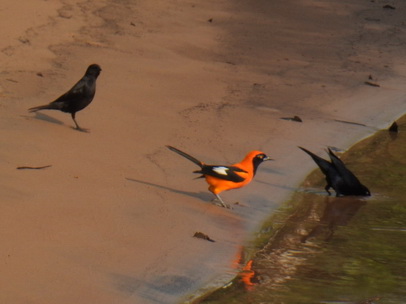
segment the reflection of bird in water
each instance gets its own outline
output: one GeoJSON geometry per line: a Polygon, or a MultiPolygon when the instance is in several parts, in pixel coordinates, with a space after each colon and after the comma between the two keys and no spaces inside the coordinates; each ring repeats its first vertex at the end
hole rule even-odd
{"type": "Polygon", "coordinates": [[[253,286],[257,285],[252,281],[255,277],[255,272],[252,268],[253,260],[249,260],[242,270],[239,274],[246,290],[252,290],[253,286]]]}
{"type": "Polygon", "coordinates": [[[75,116],[76,112],[80,111],[89,105],[93,99],[95,94],[96,88],[96,80],[99,75],[101,70],[100,66],[96,64],[91,64],[87,69],[85,74],[71,89],[61,96],[49,104],[35,107],[29,109],[30,112],[35,112],[41,110],[59,110],[63,112],[71,113],[72,118],[76,126],[76,130],[85,131],[85,129],[80,128],[76,121],[75,116]]]}
{"type": "Polygon", "coordinates": [[[250,151],[241,162],[230,166],[218,165],[207,165],[190,155],[171,146],[166,146],[171,150],[193,162],[201,168],[200,170],[194,171],[194,173],[199,173],[201,178],[205,178],[207,183],[209,184],[209,191],[213,193],[220,202],[223,207],[230,208],[230,206],[223,202],[219,194],[223,191],[239,188],[244,186],[251,182],[259,165],[264,161],[272,160],[262,152],[258,151],[250,151]]]}
{"type": "Polygon", "coordinates": [[[370,192],[368,188],[362,184],[358,179],[330,149],[328,149],[328,152],[331,162],[328,161],[318,156],[304,148],[298,147],[301,149],[309,155],[310,155],[322,171],[326,178],[327,184],[325,188],[329,195],[331,194],[329,190],[331,187],[335,190],[337,198],[339,196],[355,195],[356,196],[370,196],[370,192]]]}
{"type": "Polygon", "coordinates": [[[307,235],[302,238],[302,242],[306,242],[309,238],[318,236],[327,232],[327,236],[325,241],[329,241],[332,237],[337,226],[346,226],[359,210],[362,206],[366,204],[366,201],[351,197],[336,199],[338,198],[333,198],[325,197],[325,208],[319,222],[307,235]]]}

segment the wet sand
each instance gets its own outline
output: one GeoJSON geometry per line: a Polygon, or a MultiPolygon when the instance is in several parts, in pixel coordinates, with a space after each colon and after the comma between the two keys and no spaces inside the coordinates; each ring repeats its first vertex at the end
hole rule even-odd
{"type": "Polygon", "coordinates": [[[175,303],[189,298],[195,290],[203,291],[234,276],[241,247],[268,215],[290,196],[314,165],[296,146],[304,146],[317,152],[329,145],[344,149],[381,128],[389,126],[393,120],[406,112],[404,84],[405,76],[405,5],[398,3],[395,10],[383,9],[380,1],[355,5],[348,1],[280,2],[258,1],[251,5],[243,1],[219,1],[204,4],[197,1],[112,2],[36,1],[29,4],[5,1],[0,13],[2,25],[0,60],[3,68],[0,79],[1,190],[2,195],[0,240],[3,245],[0,303],[175,303]],[[211,197],[203,180],[193,180],[194,165],[165,148],[166,143],[179,148],[208,163],[231,163],[239,161],[251,149],[261,149],[277,161],[262,164],[253,183],[242,189],[224,193],[223,199],[230,203],[239,202],[232,211],[210,204],[211,197]],[[91,133],[81,133],[72,129],[73,122],[68,114],[49,111],[29,115],[27,108],[52,101],[72,86],[91,63],[99,63],[102,68],[94,103],[77,114],[78,123],[91,133]],[[209,235],[215,242],[192,238],[197,230],[209,235]],[[19,166],[45,166],[53,166],[40,170],[15,170],[19,166]],[[281,119],[296,115],[303,119],[302,123],[281,119]],[[378,83],[379,87],[366,85],[365,81],[378,83]]]}

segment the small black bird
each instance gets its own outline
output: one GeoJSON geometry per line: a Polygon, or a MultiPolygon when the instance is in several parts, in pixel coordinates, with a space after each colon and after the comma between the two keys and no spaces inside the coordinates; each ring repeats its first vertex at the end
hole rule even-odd
{"type": "Polygon", "coordinates": [[[331,150],[332,149],[328,148],[328,152],[331,162],[328,161],[301,147],[298,147],[301,149],[312,157],[323,173],[326,177],[327,184],[325,188],[329,195],[331,195],[329,189],[332,188],[335,190],[337,198],[339,196],[355,195],[353,196],[371,196],[370,192],[366,186],[362,185],[358,179],[331,150]]]}
{"type": "Polygon", "coordinates": [[[71,113],[72,118],[76,126],[76,129],[80,131],[85,131],[85,129],[80,128],[75,119],[75,114],[89,105],[93,99],[95,94],[96,88],[96,80],[99,75],[101,71],[100,65],[95,64],[91,64],[87,69],[85,74],[71,89],[61,96],[49,104],[35,107],[29,109],[30,112],[35,112],[41,110],[59,110],[63,112],[71,113]]]}

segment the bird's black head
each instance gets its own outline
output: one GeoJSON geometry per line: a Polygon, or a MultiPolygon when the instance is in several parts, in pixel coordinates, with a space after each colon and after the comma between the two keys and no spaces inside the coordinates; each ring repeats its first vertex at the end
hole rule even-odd
{"type": "Polygon", "coordinates": [[[341,189],[343,195],[363,196],[371,196],[371,194],[368,188],[359,182],[354,184],[348,185],[347,186],[345,189],[341,189]]]}
{"type": "Polygon", "coordinates": [[[363,196],[371,196],[371,194],[369,190],[366,186],[362,185],[361,185],[360,189],[362,197],[363,196]]]}
{"type": "Polygon", "coordinates": [[[86,73],[86,75],[91,75],[95,77],[98,77],[99,73],[100,75],[101,70],[102,70],[100,66],[96,64],[92,64],[87,68],[86,73]]]}
{"type": "Polygon", "coordinates": [[[264,161],[272,160],[272,159],[262,152],[258,151],[253,151],[248,154],[249,155],[251,154],[253,165],[254,170],[254,174],[255,174],[257,169],[260,164],[264,161]]]}

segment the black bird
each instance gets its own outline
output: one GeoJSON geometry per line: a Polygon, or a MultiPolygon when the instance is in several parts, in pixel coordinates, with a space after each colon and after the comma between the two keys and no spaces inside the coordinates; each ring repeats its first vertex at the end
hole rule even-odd
{"type": "Polygon", "coordinates": [[[75,119],[75,114],[89,105],[93,99],[95,94],[96,88],[96,80],[99,75],[101,71],[100,65],[95,64],[91,64],[87,69],[85,74],[71,89],[61,96],[49,104],[35,107],[29,109],[29,112],[35,112],[41,110],[59,110],[63,112],[71,113],[72,118],[76,126],[76,130],[85,131],[85,129],[80,128],[75,119]]]}
{"type": "Polygon", "coordinates": [[[329,189],[332,188],[335,190],[337,198],[339,196],[355,195],[353,196],[369,196],[371,195],[369,190],[366,186],[362,185],[358,179],[331,150],[332,149],[328,148],[328,152],[331,162],[328,161],[301,147],[298,147],[301,149],[309,155],[310,155],[322,171],[326,178],[327,184],[325,188],[329,195],[331,195],[329,189]]]}

